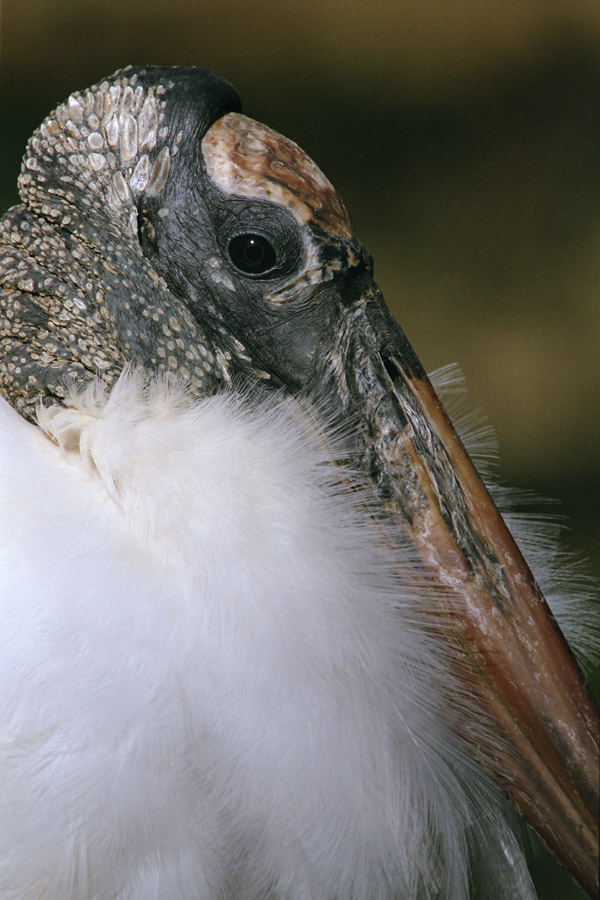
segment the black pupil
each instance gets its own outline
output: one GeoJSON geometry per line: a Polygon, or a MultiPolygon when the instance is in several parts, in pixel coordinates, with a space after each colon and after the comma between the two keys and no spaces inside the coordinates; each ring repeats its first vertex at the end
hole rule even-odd
{"type": "Polygon", "coordinates": [[[229,243],[228,250],[232,262],[239,270],[247,274],[262,274],[269,271],[276,265],[277,259],[274,249],[267,239],[260,235],[251,233],[236,236],[229,243]]]}

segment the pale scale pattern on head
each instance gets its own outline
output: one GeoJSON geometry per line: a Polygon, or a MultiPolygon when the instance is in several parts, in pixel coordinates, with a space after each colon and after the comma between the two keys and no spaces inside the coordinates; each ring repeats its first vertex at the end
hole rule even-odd
{"type": "Polygon", "coordinates": [[[150,367],[181,377],[198,391],[210,392],[228,376],[226,355],[209,346],[186,307],[173,299],[164,280],[157,275],[142,254],[137,237],[137,211],[135,202],[142,193],[159,198],[175,162],[183,132],[171,133],[165,123],[165,110],[173,81],[148,86],[138,83],[138,75],[125,70],[89,89],[72,95],[45,120],[29,141],[18,186],[25,205],[12,208],[0,222],[0,389],[21,413],[33,419],[38,397],[63,398],[69,382],[88,381],[96,375],[109,385],[115,381],[128,358],[135,355],[150,367]],[[124,316],[134,305],[145,320],[143,330],[117,329],[118,302],[111,307],[109,294],[116,289],[128,298],[120,304],[124,316]]]}

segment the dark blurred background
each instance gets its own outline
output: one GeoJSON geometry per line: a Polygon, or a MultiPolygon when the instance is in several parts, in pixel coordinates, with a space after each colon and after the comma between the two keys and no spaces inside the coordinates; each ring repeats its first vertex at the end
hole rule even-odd
{"type": "MultiPolygon", "coordinates": [[[[0,213],[17,201],[16,180],[27,137],[53,107],[70,93],[129,63],[184,64],[212,68],[232,80],[242,96],[245,112],[297,141],[319,164],[345,198],[360,237],[374,254],[377,278],[392,309],[428,370],[458,360],[466,373],[471,406],[484,409],[499,434],[503,480],[561,500],[560,511],[569,521],[566,543],[590,558],[596,574],[600,574],[598,507],[600,489],[598,421],[600,417],[600,2],[569,0],[330,0],[198,0],[4,0],[2,8],[0,190],[0,213]]],[[[537,854],[534,865],[541,900],[573,900],[582,896],[546,855],[537,854]]]]}

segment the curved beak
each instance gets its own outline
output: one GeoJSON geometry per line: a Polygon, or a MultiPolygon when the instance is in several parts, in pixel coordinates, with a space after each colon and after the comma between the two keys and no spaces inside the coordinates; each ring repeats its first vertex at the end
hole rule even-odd
{"type": "Polygon", "coordinates": [[[363,430],[361,466],[368,472],[384,509],[409,540],[430,583],[438,587],[439,633],[452,644],[452,657],[460,659],[459,675],[492,729],[488,740],[479,728],[449,712],[452,726],[570,873],[593,898],[598,895],[598,711],[582,675],[528,567],[465,450],[403,332],[389,316],[377,287],[367,278],[359,300],[350,310],[346,301],[337,353],[343,360],[343,385],[337,384],[338,396],[344,395],[346,412],[355,414],[363,430]]]}
{"type": "Polygon", "coordinates": [[[523,558],[446,415],[403,332],[392,320],[371,278],[369,257],[354,237],[351,222],[339,197],[311,160],[292,142],[241,115],[229,114],[211,126],[201,144],[210,181],[223,193],[284,206],[304,231],[309,251],[303,277],[287,285],[286,292],[266,297],[270,327],[261,333],[249,322],[243,338],[265,370],[274,371],[281,383],[294,392],[303,384],[311,395],[339,405],[340,412],[357,423],[359,464],[372,482],[382,510],[404,533],[437,598],[438,612],[431,610],[431,625],[450,642],[465,689],[487,722],[486,729],[451,712],[451,724],[577,881],[593,896],[597,890],[598,714],[579,670],[523,558]],[[303,303],[296,296],[302,287],[303,303]]]}

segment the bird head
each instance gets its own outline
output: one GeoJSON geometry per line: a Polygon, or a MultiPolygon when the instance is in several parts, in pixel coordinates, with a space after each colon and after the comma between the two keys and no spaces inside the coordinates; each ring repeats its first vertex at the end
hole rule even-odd
{"type": "Polygon", "coordinates": [[[128,362],[185,382],[192,394],[202,396],[235,386],[258,391],[280,390],[324,408],[331,420],[352,423],[354,464],[373,488],[382,522],[412,546],[417,567],[431,585],[438,605],[432,609],[432,631],[442,622],[466,688],[494,724],[492,738],[450,712],[451,722],[483,764],[574,875],[591,893],[596,883],[597,713],[578,669],[521,554],[491,500],[401,328],[393,320],[376,285],[370,255],[359,242],[341,198],[310,158],[295,143],[241,114],[238,96],[227,82],[204,69],[141,67],[127,69],[68,99],[47,118],[28,145],[20,182],[22,202],[0,224],[1,263],[0,390],[23,415],[35,421],[36,404],[62,403],[70,386],[99,378],[110,387],[128,362]]]}

